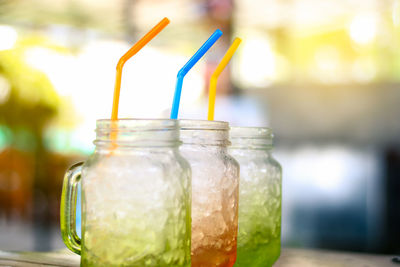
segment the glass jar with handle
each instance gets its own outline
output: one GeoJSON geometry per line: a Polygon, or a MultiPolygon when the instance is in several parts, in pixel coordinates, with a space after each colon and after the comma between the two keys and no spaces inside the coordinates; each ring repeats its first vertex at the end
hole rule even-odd
{"type": "Polygon", "coordinates": [[[237,262],[235,266],[252,267],[271,266],[278,259],[280,254],[281,228],[281,197],[282,169],[280,165],[273,157],[271,153],[273,145],[272,140],[273,136],[270,128],[244,127],[231,127],[230,138],[232,145],[229,150],[230,154],[240,163],[239,209],[238,252],[237,262]]]}
{"type": "Polygon", "coordinates": [[[73,165],[65,176],[64,180],[61,205],[61,230],[64,242],[70,250],[81,255],[81,266],[190,266],[191,186],[189,165],[181,156],[178,149],[180,144],[178,122],[174,120],[137,120],[124,119],[115,121],[107,120],[97,120],[95,151],[86,162],[73,165]],[[75,226],[75,208],[78,182],[82,184],[82,240],[77,236],[75,226]]]}
{"type": "Polygon", "coordinates": [[[191,250],[192,260],[192,267],[208,266],[231,267],[236,262],[236,252],[238,217],[238,199],[239,165],[227,152],[227,148],[230,144],[229,139],[229,126],[228,122],[192,120],[180,120],[182,146],[180,148],[181,153],[190,163],[192,171],[192,246],[191,250]]]}

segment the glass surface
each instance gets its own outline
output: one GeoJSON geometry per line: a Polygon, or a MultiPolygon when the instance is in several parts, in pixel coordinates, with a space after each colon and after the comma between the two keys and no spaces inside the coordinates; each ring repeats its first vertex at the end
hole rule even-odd
{"type": "Polygon", "coordinates": [[[192,171],[192,246],[191,250],[192,260],[192,266],[233,266],[236,259],[238,214],[238,190],[239,168],[238,164],[227,152],[229,127],[227,122],[180,120],[182,145],[180,149],[183,156],[189,161],[192,171]]]}
{"type": "Polygon", "coordinates": [[[231,132],[231,136],[232,146],[229,150],[230,154],[240,163],[239,218],[238,245],[238,254],[237,261],[235,266],[271,266],[279,257],[280,253],[281,231],[281,177],[282,173],[280,164],[271,156],[272,142],[272,134],[270,130],[266,128],[252,128],[232,127],[231,132]]]}
{"type": "Polygon", "coordinates": [[[179,133],[176,122],[171,120],[120,120],[116,122],[101,119],[97,124],[96,151],[85,163],[82,169],[82,235],[81,266],[190,266],[190,168],[186,161],[179,154],[179,133]]]}

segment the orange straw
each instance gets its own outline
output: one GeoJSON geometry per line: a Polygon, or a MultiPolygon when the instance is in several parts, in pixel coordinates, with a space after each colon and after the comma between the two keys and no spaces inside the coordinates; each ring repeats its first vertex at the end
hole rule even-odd
{"type": "Polygon", "coordinates": [[[168,18],[164,18],[141,39],[128,50],[120,59],[117,65],[116,70],[117,68],[113,100],[112,112],[111,116],[111,120],[118,120],[118,111],[119,101],[121,82],[122,73],[122,69],[127,60],[129,59],[139,51],[162,30],[167,26],[170,22],[168,18]]]}

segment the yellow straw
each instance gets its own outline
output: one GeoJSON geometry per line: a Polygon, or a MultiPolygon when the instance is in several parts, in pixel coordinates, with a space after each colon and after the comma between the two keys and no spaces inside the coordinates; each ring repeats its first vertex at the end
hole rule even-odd
{"type": "Polygon", "coordinates": [[[217,83],[219,76],[229,62],[241,42],[241,38],[235,38],[232,44],[229,48],[224,56],[218,65],[216,69],[212,75],[210,79],[209,86],[209,99],[208,116],[208,120],[214,120],[215,101],[216,95],[216,89],[217,83]]]}

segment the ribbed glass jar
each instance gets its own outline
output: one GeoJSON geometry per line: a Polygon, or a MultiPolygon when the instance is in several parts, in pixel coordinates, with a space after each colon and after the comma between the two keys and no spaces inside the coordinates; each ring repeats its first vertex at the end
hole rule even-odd
{"type": "Polygon", "coordinates": [[[61,225],[64,241],[69,248],[81,255],[81,266],[190,266],[191,200],[190,167],[179,153],[179,131],[178,122],[174,120],[134,120],[127,119],[118,121],[102,120],[97,121],[95,151],[84,164],[76,165],[67,173],[64,182],[61,212],[61,225]],[[82,240],[77,239],[74,232],[74,188],[80,179],[82,184],[82,240]]]}
{"type": "Polygon", "coordinates": [[[273,146],[272,140],[273,136],[270,128],[244,127],[231,127],[230,138],[232,145],[229,150],[230,154],[240,163],[239,218],[238,243],[238,256],[235,266],[247,267],[270,266],[279,258],[280,252],[281,230],[281,196],[282,170],[280,165],[273,157],[271,153],[273,146]]]}
{"type": "Polygon", "coordinates": [[[190,164],[192,171],[192,246],[191,250],[192,260],[192,267],[209,266],[223,266],[231,267],[235,263],[236,257],[238,216],[238,199],[239,165],[226,151],[229,144],[229,126],[228,122],[189,120],[180,120],[182,146],[180,148],[181,153],[190,164]]]}

